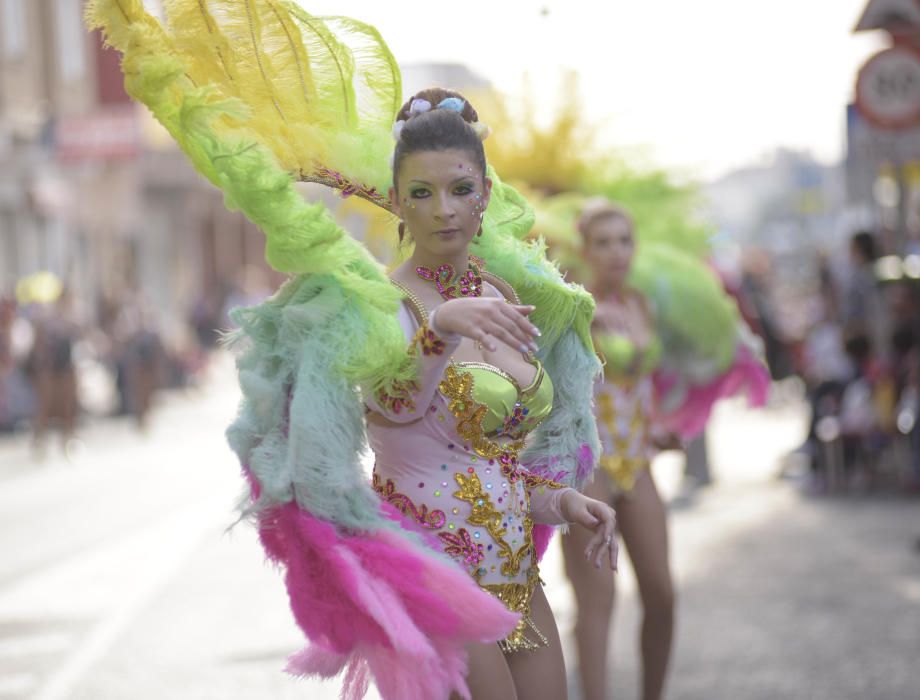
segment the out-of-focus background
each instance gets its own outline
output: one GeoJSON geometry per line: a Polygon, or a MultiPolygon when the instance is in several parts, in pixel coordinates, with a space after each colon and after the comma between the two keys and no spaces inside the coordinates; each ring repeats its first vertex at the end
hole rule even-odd
{"type": "MultiPolygon", "coordinates": [[[[731,400],[719,405],[704,439],[658,457],[653,470],[670,505],[673,562],[679,590],[678,631],[668,698],[909,700],[920,697],[920,482],[920,300],[920,4],[912,0],[825,0],[514,3],[304,2],[311,14],[346,14],[376,25],[402,65],[405,95],[435,83],[468,93],[493,131],[487,154],[499,172],[529,195],[554,255],[577,269],[576,236],[560,222],[578,198],[602,194],[624,203],[636,216],[640,239],[678,230],[712,248],[712,261],[763,343],[774,382],[770,403],[757,411],[731,400]]],[[[262,235],[191,169],[168,137],[123,91],[117,56],[82,26],[82,0],[0,0],[0,567],[0,699],[334,698],[336,684],[291,680],[279,672],[285,656],[301,645],[278,575],[266,566],[248,525],[227,532],[241,480],[222,435],[238,400],[231,358],[217,344],[229,309],[264,299],[284,278],[264,264],[262,235]]],[[[611,675],[616,698],[637,698],[639,609],[631,572],[625,562],[619,580],[611,675]]],[[[343,223],[385,262],[393,261],[396,237],[363,204],[306,187],[304,196],[324,198],[343,223]]],[[[572,599],[554,547],[543,570],[566,646],[573,698],[578,697],[571,643],[572,599]]]]}

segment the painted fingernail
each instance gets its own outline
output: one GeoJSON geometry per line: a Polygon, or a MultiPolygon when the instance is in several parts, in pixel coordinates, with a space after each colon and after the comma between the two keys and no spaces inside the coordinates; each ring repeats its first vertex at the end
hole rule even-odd
{"type": "Polygon", "coordinates": [[[540,337],[542,334],[540,330],[535,326],[533,326],[531,330],[531,333],[537,337],[540,337]]]}
{"type": "Polygon", "coordinates": [[[528,346],[524,344],[520,344],[522,345],[519,345],[519,349],[522,353],[526,354],[528,351],[528,346]]]}
{"type": "Polygon", "coordinates": [[[536,343],[532,342],[529,345],[530,350],[535,353],[539,351],[539,347],[536,343]]]}

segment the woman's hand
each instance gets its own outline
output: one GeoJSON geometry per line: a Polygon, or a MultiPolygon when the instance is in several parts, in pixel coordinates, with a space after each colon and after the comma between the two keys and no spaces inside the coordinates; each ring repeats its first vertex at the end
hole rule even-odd
{"type": "Polygon", "coordinates": [[[496,339],[524,353],[538,350],[533,339],[540,335],[539,330],[526,318],[536,307],[509,304],[503,299],[497,297],[456,298],[439,305],[436,311],[433,330],[436,332],[455,333],[481,343],[484,347],[493,352],[497,349],[496,339]]]}
{"type": "Polygon", "coordinates": [[[594,562],[595,568],[599,568],[605,551],[609,553],[611,570],[618,571],[618,540],[616,536],[616,517],[614,509],[602,502],[588,497],[573,489],[563,494],[560,504],[561,513],[567,521],[581,525],[595,533],[589,542],[585,552],[586,559],[594,562]]]}

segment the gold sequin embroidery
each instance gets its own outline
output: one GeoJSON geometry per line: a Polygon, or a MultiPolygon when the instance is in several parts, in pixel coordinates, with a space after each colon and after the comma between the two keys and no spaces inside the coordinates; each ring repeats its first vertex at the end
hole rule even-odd
{"type": "Polygon", "coordinates": [[[525,444],[522,439],[502,445],[487,438],[482,427],[482,422],[488,410],[487,407],[475,401],[473,397],[473,376],[469,373],[460,371],[452,364],[446,368],[444,379],[439,383],[439,390],[449,401],[449,409],[457,420],[457,433],[468,442],[477,455],[487,459],[497,459],[504,453],[509,453],[516,459],[525,444]]]}
{"type": "Polygon", "coordinates": [[[532,547],[532,522],[528,516],[524,514],[524,542],[516,552],[504,539],[507,531],[502,525],[502,513],[497,510],[490,497],[483,489],[479,477],[474,473],[467,475],[457,472],[454,477],[460,489],[452,495],[471,504],[471,512],[466,521],[472,525],[486,528],[499,550],[497,557],[505,560],[501,567],[502,575],[509,577],[515,576],[520,572],[522,559],[532,547]]]}
{"type": "Polygon", "coordinates": [[[540,578],[533,567],[526,583],[488,584],[480,586],[485,590],[499,599],[510,611],[519,613],[521,617],[514,630],[504,639],[498,642],[502,652],[528,651],[537,649],[548,645],[548,640],[533,621],[530,601],[540,578]],[[526,634],[529,629],[536,635],[538,641],[531,640],[526,634]]]}
{"type": "MultiPolygon", "coordinates": [[[[649,467],[649,460],[644,457],[626,457],[631,445],[639,441],[643,450],[648,442],[648,428],[641,406],[637,404],[631,417],[627,435],[621,435],[616,422],[616,412],[609,394],[602,392],[597,398],[598,418],[605,426],[613,442],[613,454],[601,455],[598,464],[620,489],[626,492],[632,491],[639,473],[649,467]]],[[[618,382],[622,391],[629,389],[618,382]]]]}

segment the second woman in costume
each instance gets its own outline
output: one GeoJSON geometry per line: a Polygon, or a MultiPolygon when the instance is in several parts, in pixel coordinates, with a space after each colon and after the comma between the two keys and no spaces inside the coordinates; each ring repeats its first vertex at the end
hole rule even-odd
{"type": "MultiPolygon", "coordinates": [[[[666,511],[649,468],[655,449],[653,441],[654,391],[652,375],[663,353],[652,310],[645,296],[628,283],[636,243],[632,219],[624,209],[607,202],[594,202],[587,205],[578,223],[597,307],[592,328],[595,345],[605,361],[603,380],[596,384],[595,409],[602,448],[596,480],[584,489],[585,494],[616,506],[619,530],[635,569],[643,611],[641,634],[643,700],[661,699],[670,655],[674,617],[674,589],[668,561],[668,537],[666,511]]],[[[588,538],[575,529],[562,540],[567,572],[574,589],[578,609],[575,631],[580,676],[585,700],[603,700],[610,697],[607,668],[608,648],[615,589],[613,577],[603,576],[579,555],[588,538]]]]}

